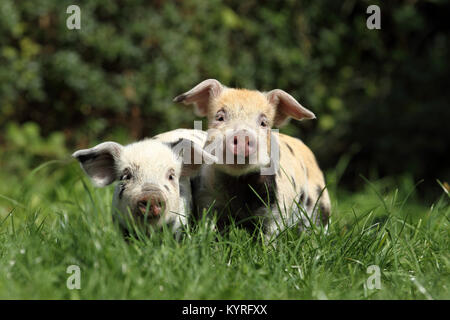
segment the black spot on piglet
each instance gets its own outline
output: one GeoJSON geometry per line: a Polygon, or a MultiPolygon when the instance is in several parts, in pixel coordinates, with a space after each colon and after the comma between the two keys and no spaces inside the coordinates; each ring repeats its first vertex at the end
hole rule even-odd
{"type": "Polygon", "coordinates": [[[312,200],[309,196],[306,201],[306,206],[309,208],[312,204],[312,200]]]}
{"type": "Polygon", "coordinates": [[[294,154],[294,152],[291,146],[287,143],[285,143],[287,147],[291,153],[293,156],[294,154]]]}
{"type": "Polygon", "coordinates": [[[305,195],[304,191],[302,191],[299,199],[301,204],[302,203],[303,203],[305,199],[305,195]]]}
{"type": "Polygon", "coordinates": [[[329,208],[322,203],[319,205],[320,215],[320,219],[323,225],[327,225],[329,220],[330,214],[330,208],[329,208]]]}

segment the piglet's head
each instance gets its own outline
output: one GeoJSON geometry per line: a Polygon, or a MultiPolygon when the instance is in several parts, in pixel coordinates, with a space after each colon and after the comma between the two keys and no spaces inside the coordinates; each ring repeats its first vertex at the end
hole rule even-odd
{"type": "Polygon", "coordinates": [[[196,174],[196,168],[200,166],[191,162],[186,162],[181,152],[185,152],[202,160],[211,157],[198,145],[189,140],[181,139],[172,143],[164,142],[154,139],[149,139],[124,146],[115,142],[104,142],[92,148],[77,151],[73,155],[80,163],[83,170],[96,187],[103,187],[117,181],[112,204],[113,214],[123,225],[130,216],[140,225],[151,226],[161,226],[165,224],[176,224],[180,218],[181,198],[183,192],[190,192],[190,190],[183,190],[182,180],[196,174]],[[184,149],[178,148],[181,143],[184,149]]]}
{"type": "Polygon", "coordinates": [[[215,79],[209,79],[202,82],[190,90],[176,97],[173,101],[194,105],[196,114],[208,117],[208,139],[205,149],[209,150],[214,145],[215,154],[219,160],[218,167],[231,174],[238,175],[257,170],[261,167],[269,165],[270,160],[271,140],[270,128],[283,126],[291,118],[299,120],[316,118],[314,113],[304,107],[293,97],[281,89],[277,89],[267,92],[262,92],[254,90],[227,88],[215,79]]]}

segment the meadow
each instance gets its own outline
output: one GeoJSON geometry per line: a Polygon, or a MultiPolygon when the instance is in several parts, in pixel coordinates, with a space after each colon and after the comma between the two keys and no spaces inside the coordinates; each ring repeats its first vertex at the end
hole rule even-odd
{"type": "Polygon", "coordinates": [[[315,228],[299,234],[290,229],[271,243],[266,243],[261,233],[251,234],[235,226],[222,236],[210,230],[204,220],[188,227],[182,240],[175,240],[168,230],[145,237],[133,238],[126,242],[111,219],[112,187],[101,189],[93,188],[75,161],[67,159],[47,162],[31,171],[22,179],[1,170],[0,216],[0,298],[5,299],[449,299],[450,274],[449,211],[449,196],[442,184],[442,195],[430,203],[425,203],[417,194],[415,182],[410,178],[369,180],[361,176],[361,188],[357,193],[338,188],[344,165],[326,173],[333,206],[332,221],[327,235],[322,228],[315,228]],[[69,290],[66,284],[70,274],[66,269],[71,265],[79,266],[81,274],[80,289],[69,290]],[[371,265],[379,266],[381,289],[370,289],[367,285],[371,265]]]}

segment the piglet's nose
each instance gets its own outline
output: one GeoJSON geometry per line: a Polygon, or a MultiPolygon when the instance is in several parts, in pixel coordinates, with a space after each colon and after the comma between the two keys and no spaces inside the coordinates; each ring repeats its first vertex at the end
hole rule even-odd
{"type": "Polygon", "coordinates": [[[256,140],[255,135],[250,132],[246,130],[239,130],[228,137],[227,142],[227,147],[230,152],[235,155],[239,155],[247,157],[252,154],[256,151],[256,140]]]}
{"type": "Polygon", "coordinates": [[[162,196],[150,194],[150,195],[145,196],[140,199],[137,204],[138,209],[144,216],[148,211],[148,216],[152,218],[154,218],[159,217],[162,213],[165,207],[166,202],[165,201],[162,196]]]}
{"type": "Polygon", "coordinates": [[[160,190],[156,184],[148,183],[144,183],[142,187],[142,192],[151,193],[158,193],[160,190]]]}

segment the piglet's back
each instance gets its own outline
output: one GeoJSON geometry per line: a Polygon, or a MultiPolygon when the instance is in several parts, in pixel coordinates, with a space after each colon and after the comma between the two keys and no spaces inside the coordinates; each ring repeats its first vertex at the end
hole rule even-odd
{"type": "Polygon", "coordinates": [[[322,223],[327,223],[330,209],[330,201],[328,193],[325,187],[325,182],[323,174],[313,153],[301,140],[284,134],[279,134],[280,156],[280,170],[277,176],[277,184],[279,187],[279,193],[284,195],[286,201],[288,202],[293,200],[300,201],[310,213],[315,205],[319,211],[324,211],[321,215],[322,223]]]}

